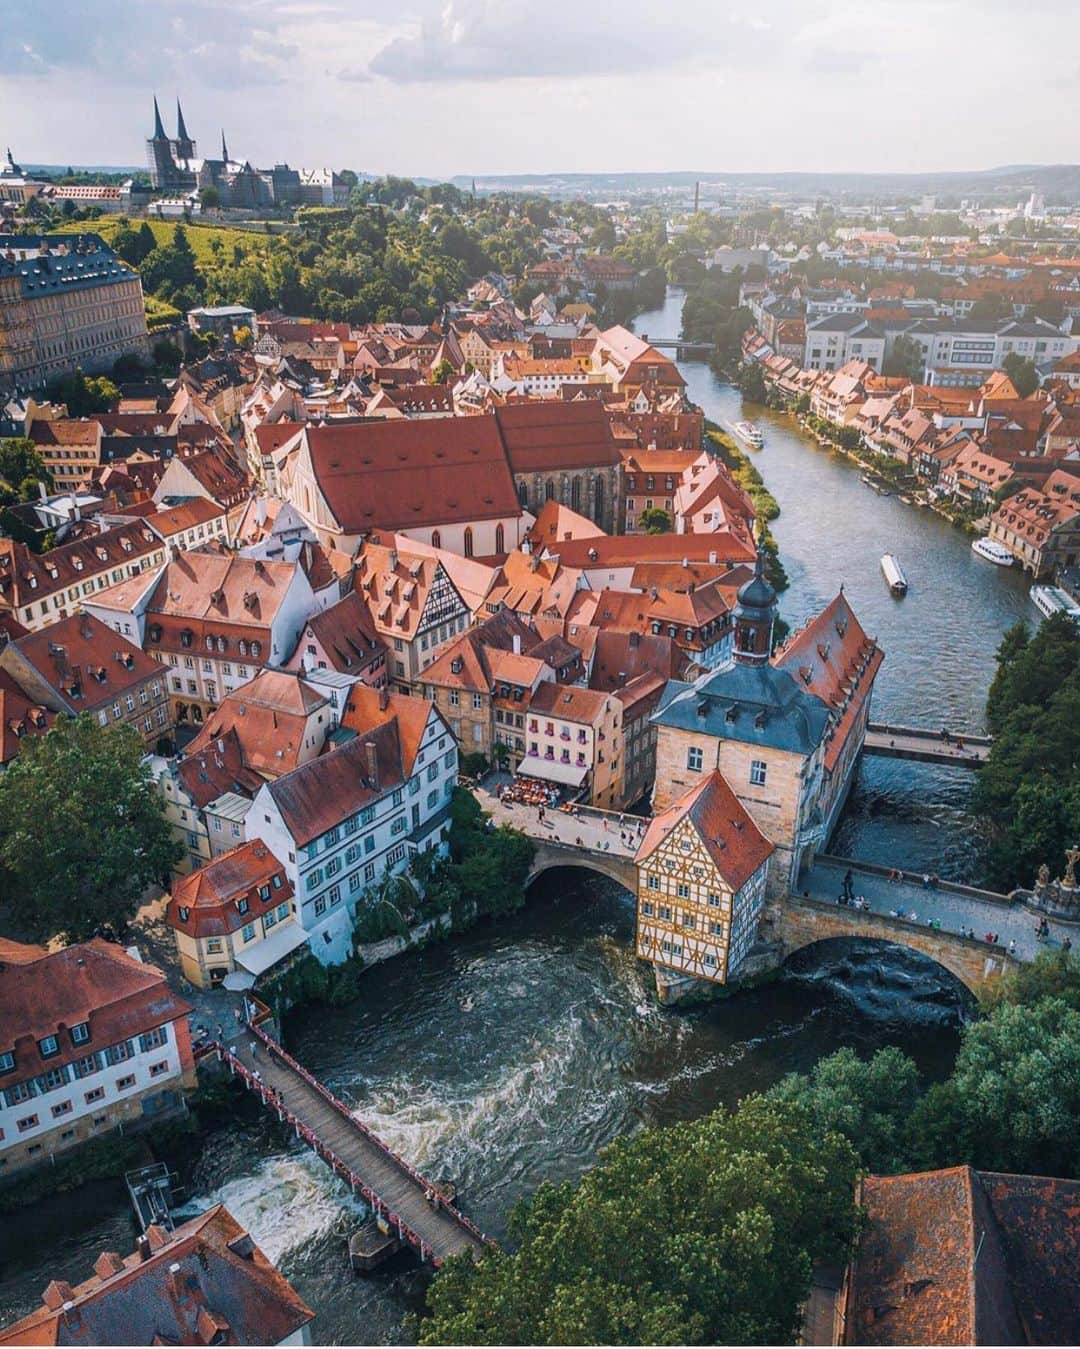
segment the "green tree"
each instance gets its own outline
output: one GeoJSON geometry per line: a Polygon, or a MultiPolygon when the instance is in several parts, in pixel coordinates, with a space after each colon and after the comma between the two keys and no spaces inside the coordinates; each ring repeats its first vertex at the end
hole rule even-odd
{"type": "Polygon", "coordinates": [[[748,1097],[733,1114],[721,1110],[703,1119],[618,1140],[579,1182],[543,1186],[511,1216],[515,1252],[491,1252],[478,1261],[466,1256],[447,1261],[428,1291],[429,1316],[419,1326],[421,1344],[771,1344],[793,1342],[816,1259],[843,1260],[857,1225],[852,1193],[858,1158],[848,1142],[835,1133],[817,1135],[805,1111],[760,1097],[748,1097]]]}
{"type": "Polygon", "coordinates": [[[1040,381],[1038,372],[1032,360],[1015,352],[1009,352],[1003,360],[1003,369],[1012,381],[1020,397],[1027,398],[1039,387],[1040,381]]]}
{"type": "Polygon", "coordinates": [[[746,398],[752,402],[763,404],[767,401],[767,387],[763,370],[759,362],[752,361],[743,364],[740,368],[738,378],[739,387],[746,398]]]}
{"type": "Polygon", "coordinates": [[[25,436],[0,440],[0,478],[4,481],[25,500],[37,495],[38,484],[43,483],[51,491],[53,479],[33,441],[25,436]]]}
{"type": "Polygon", "coordinates": [[[918,1142],[918,1163],[928,1167],[967,1163],[980,1169],[1070,1177],[1080,1173],[1080,1011],[1060,997],[1043,998],[1031,1005],[1004,1003],[986,1018],[966,1028],[953,1072],[947,1081],[932,1087],[913,1114],[912,1131],[918,1142]]]}
{"type": "Polygon", "coordinates": [[[221,198],[219,190],[215,187],[211,185],[202,189],[200,193],[200,202],[204,211],[215,210],[221,207],[221,198]]]}
{"type": "Polygon", "coordinates": [[[872,1172],[890,1174],[907,1168],[910,1149],[908,1122],[921,1094],[918,1070],[911,1059],[895,1047],[879,1050],[869,1061],[860,1060],[852,1049],[844,1048],[820,1060],[809,1075],[790,1074],[768,1092],[769,1098],[800,1108],[808,1114],[818,1135],[834,1131],[844,1136],[857,1151],[864,1166],[872,1172]]]}
{"type": "Polygon", "coordinates": [[[666,511],[658,507],[649,507],[642,511],[639,517],[639,522],[647,534],[658,535],[670,532],[672,527],[672,520],[666,511]]]}
{"type": "Polygon", "coordinates": [[[120,391],[113,381],[104,376],[88,377],[79,369],[72,374],[53,382],[48,388],[48,396],[52,401],[65,403],[70,418],[91,417],[94,413],[110,411],[115,407],[120,397],[120,391]]]}
{"type": "Polygon", "coordinates": [[[919,383],[923,377],[925,362],[922,347],[916,340],[902,333],[895,340],[891,351],[883,363],[883,375],[896,377],[900,376],[919,383]]]}
{"type": "Polygon", "coordinates": [[[123,930],[141,893],[151,882],[162,882],[180,851],[162,811],[161,799],[143,762],[143,744],[135,731],[127,727],[103,728],[87,713],[74,719],[62,718],[45,737],[27,739],[0,782],[0,877],[4,907],[15,926],[41,939],[60,933],[82,940],[104,924],[123,930]]]}

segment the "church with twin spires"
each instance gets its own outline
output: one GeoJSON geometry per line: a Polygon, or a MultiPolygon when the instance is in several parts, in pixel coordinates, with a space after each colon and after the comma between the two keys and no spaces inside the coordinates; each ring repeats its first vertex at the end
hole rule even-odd
{"type": "Polygon", "coordinates": [[[236,160],[231,157],[222,130],[220,158],[199,158],[196,142],[188,132],[179,99],[176,106],[176,135],[167,135],[156,96],[153,101],[154,131],[146,142],[147,161],[155,191],[167,196],[196,198],[206,189],[214,188],[223,209],[258,210],[287,205],[339,205],[347,203],[350,189],[339,175],[328,169],[294,170],[286,164],[277,164],[271,169],[255,169],[248,160],[236,160]]]}

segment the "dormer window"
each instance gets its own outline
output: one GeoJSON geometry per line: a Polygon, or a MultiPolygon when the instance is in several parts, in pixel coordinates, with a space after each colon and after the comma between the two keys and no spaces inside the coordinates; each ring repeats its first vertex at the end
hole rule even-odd
{"type": "Polygon", "coordinates": [[[59,1042],[58,1037],[54,1035],[50,1035],[45,1037],[38,1041],[38,1046],[40,1054],[42,1058],[48,1058],[56,1055],[59,1051],[59,1042]]]}
{"type": "Polygon", "coordinates": [[[178,910],[180,921],[185,923],[189,920],[190,914],[190,908],[180,906],[178,910]]]}
{"type": "Polygon", "coordinates": [[[249,907],[249,900],[245,897],[237,900],[236,905],[238,913],[242,915],[247,914],[249,907]]]}
{"type": "Polygon", "coordinates": [[[72,1026],[70,1031],[72,1042],[77,1045],[83,1044],[89,1041],[90,1035],[88,1022],[83,1022],[72,1026]]]}
{"type": "Polygon", "coordinates": [[[4,1074],[12,1071],[15,1066],[15,1060],[14,1053],[10,1051],[2,1051],[0,1054],[0,1074],[4,1074]]]}
{"type": "Polygon", "coordinates": [[[243,657],[247,655],[247,643],[244,639],[240,639],[238,645],[238,651],[240,656],[243,657]]]}
{"type": "Polygon", "coordinates": [[[261,651],[261,644],[258,642],[251,642],[251,655],[255,658],[259,658],[261,651]]]}

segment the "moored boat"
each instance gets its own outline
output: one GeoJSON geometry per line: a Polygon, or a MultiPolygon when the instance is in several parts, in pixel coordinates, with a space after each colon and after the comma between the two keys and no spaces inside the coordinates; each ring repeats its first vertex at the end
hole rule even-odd
{"type": "Polygon", "coordinates": [[[1080,621],[1080,608],[1067,593],[1059,587],[1040,585],[1033,585],[1029,591],[1030,598],[1044,618],[1048,618],[1058,613],[1065,613],[1075,622],[1080,621]]]}
{"type": "Polygon", "coordinates": [[[891,553],[887,553],[882,556],[880,563],[882,572],[893,595],[898,597],[905,595],[908,589],[908,582],[898,560],[891,553]]]}
{"type": "Polygon", "coordinates": [[[748,444],[755,448],[761,448],[764,443],[763,432],[751,421],[740,421],[734,425],[735,432],[748,444]]]}
{"type": "Polygon", "coordinates": [[[986,537],[975,540],[971,545],[972,551],[985,560],[999,566],[1012,567],[1015,561],[1013,554],[1004,545],[986,537]]]}

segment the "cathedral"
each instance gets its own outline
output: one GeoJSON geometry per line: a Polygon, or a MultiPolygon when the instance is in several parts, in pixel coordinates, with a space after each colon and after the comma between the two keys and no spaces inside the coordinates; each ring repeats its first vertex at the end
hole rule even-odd
{"type": "Polygon", "coordinates": [[[256,169],[247,161],[234,160],[230,156],[223,131],[220,158],[199,158],[195,141],[188,133],[179,99],[176,111],[176,136],[166,134],[156,97],[154,97],[154,134],[146,140],[147,160],[154,190],[168,196],[196,196],[207,188],[215,188],[222,208],[247,210],[297,204],[336,205],[348,199],[348,187],[329,169],[296,170],[283,163],[271,169],[256,169]]]}

